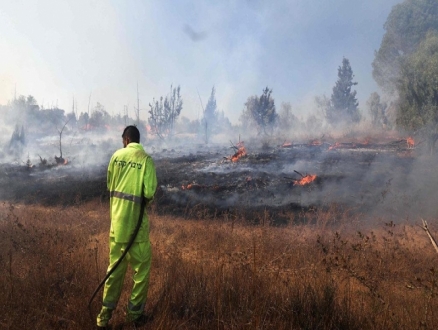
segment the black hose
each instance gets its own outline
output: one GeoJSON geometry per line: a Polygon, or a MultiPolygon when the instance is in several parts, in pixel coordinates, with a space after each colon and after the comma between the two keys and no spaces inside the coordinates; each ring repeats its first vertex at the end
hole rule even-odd
{"type": "Polygon", "coordinates": [[[142,199],[142,200],[139,218],[136,226],[126,247],[126,248],[122,254],[113,267],[109,270],[104,278],[100,283],[89,300],[88,307],[90,307],[92,302],[94,299],[98,291],[99,291],[106,281],[111,275],[119,265],[128,252],[134,242],[135,239],[138,233],[141,226],[146,202],[145,198],[142,199]]]}

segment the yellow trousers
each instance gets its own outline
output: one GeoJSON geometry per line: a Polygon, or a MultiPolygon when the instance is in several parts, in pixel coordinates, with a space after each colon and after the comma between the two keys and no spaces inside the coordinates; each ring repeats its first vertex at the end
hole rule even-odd
{"type": "MultiPolygon", "coordinates": [[[[129,263],[134,272],[133,279],[134,282],[128,303],[127,316],[128,320],[134,320],[142,314],[146,302],[149,284],[150,271],[152,255],[152,249],[149,241],[147,242],[134,242],[123,260],[105,282],[103,297],[103,307],[101,313],[98,317],[98,324],[109,320],[111,313],[116,307],[121,294],[124,280],[128,265],[129,263]],[[106,310],[110,311],[108,320],[99,319],[99,317],[106,318],[104,314],[109,314],[104,312],[106,310]]],[[[114,238],[110,238],[110,263],[108,271],[113,267],[126,248],[127,243],[115,243],[114,238]]]]}

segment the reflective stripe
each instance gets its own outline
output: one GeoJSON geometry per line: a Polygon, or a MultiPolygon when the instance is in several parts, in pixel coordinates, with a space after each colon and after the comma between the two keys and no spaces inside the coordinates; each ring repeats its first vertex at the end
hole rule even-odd
{"type": "Polygon", "coordinates": [[[110,197],[114,197],[126,200],[131,201],[135,203],[141,204],[142,202],[142,197],[137,196],[116,191],[111,191],[110,193],[110,197]]]}

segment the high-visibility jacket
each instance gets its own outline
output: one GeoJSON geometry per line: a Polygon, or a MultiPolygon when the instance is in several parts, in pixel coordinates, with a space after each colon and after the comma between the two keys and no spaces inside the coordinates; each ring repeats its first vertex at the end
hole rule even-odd
{"type": "MultiPolygon", "coordinates": [[[[141,145],[137,143],[129,143],[126,147],[118,150],[114,153],[108,165],[107,180],[107,186],[110,193],[110,212],[111,222],[110,237],[114,237],[116,243],[125,243],[129,242],[131,236],[139,220],[142,199],[145,198],[148,203],[152,200],[156,190],[157,184],[156,172],[154,163],[151,157],[146,153],[141,145]]],[[[144,242],[149,241],[149,220],[145,210],[142,221],[142,224],[134,242],[144,242]]]]}

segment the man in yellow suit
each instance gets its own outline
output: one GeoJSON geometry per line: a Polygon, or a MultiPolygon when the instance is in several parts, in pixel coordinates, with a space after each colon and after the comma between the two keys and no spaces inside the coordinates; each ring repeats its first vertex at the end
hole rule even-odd
{"type": "Polygon", "coordinates": [[[113,155],[109,163],[107,175],[107,186],[110,193],[110,215],[111,219],[110,240],[110,252],[108,272],[112,269],[126,248],[134,232],[140,217],[142,222],[134,241],[126,256],[105,282],[102,307],[97,317],[97,328],[106,328],[120,297],[126,271],[129,263],[134,271],[133,279],[134,283],[128,303],[127,314],[127,322],[140,322],[144,317],[143,312],[146,302],[149,283],[151,260],[151,246],[149,238],[149,221],[146,211],[141,214],[144,209],[143,202],[147,206],[152,200],[156,190],[157,182],[155,166],[153,160],[145,151],[140,143],[140,133],[136,126],[127,126],[122,135],[124,148],[117,150],[113,155]]]}

